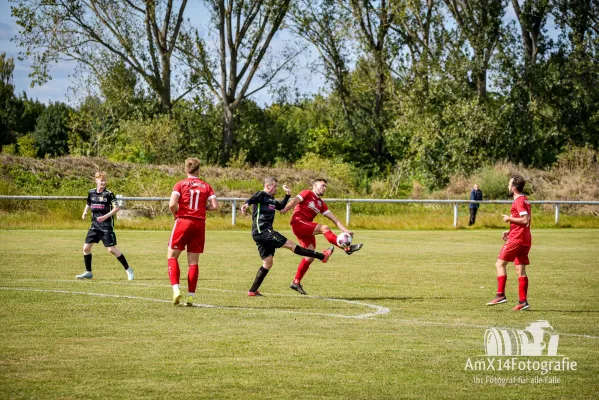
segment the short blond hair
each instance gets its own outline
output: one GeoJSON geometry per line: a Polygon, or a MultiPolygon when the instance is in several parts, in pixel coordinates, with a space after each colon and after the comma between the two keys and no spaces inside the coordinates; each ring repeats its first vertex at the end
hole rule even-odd
{"type": "Polygon", "coordinates": [[[106,179],[107,177],[107,173],[104,171],[97,171],[95,174],[95,178],[98,179],[102,179],[100,178],[106,179]]]}
{"type": "Polygon", "coordinates": [[[185,161],[185,171],[189,174],[196,174],[199,170],[200,165],[200,161],[198,158],[192,157],[191,158],[187,158],[185,161]]]}

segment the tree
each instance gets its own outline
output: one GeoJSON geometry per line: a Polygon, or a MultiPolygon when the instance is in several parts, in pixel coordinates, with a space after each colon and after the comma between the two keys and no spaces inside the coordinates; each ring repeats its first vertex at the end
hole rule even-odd
{"type": "Polygon", "coordinates": [[[220,158],[220,164],[225,165],[231,156],[235,136],[234,131],[235,114],[242,101],[272,83],[281,70],[288,67],[298,53],[283,54],[278,61],[272,60],[263,67],[262,63],[274,37],[281,27],[289,9],[290,0],[205,0],[211,11],[211,22],[218,35],[218,48],[215,52],[210,50],[206,40],[196,30],[195,35],[188,35],[182,50],[186,56],[188,64],[192,67],[201,81],[205,82],[211,92],[223,106],[223,131],[220,158]],[[256,75],[262,80],[257,88],[249,89],[256,75]]]}
{"type": "Polygon", "coordinates": [[[14,58],[6,58],[6,52],[0,53],[0,148],[4,145],[10,144],[16,142],[16,133],[18,109],[20,108],[18,100],[14,94],[14,86],[12,83],[14,67],[14,58]]]}
{"type": "Polygon", "coordinates": [[[115,131],[121,121],[126,120],[147,118],[152,116],[152,101],[145,98],[143,91],[138,89],[137,74],[122,61],[110,66],[102,76],[84,79],[85,83],[92,81],[91,85],[86,85],[84,98],[70,114],[69,121],[69,129],[71,133],[69,141],[69,146],[71,154],[80,154],[90,156],[103,156],[103,146],[109,144],[108,140],[115,131]],[[97,87],[100,91],[89,90],[89,86],[97,87]]]}
{"type": "Polygon", "coordinates": [[[68,154],[68,147],[69,133],[68,128],[69,108],[66,104],[58,102],[54,103],[50,102],[38,119],[36,128],[33,134],[38,150],[38,156],[42,157],[49,156],[60,156],[68,154]]]}
{"type": "Polygon", "coordinates": [[[384,143],[384,132],[387,126],[387,121],[385,110],[385,103],[388,99],[388,87],[390,83],[390,68],[391,58],[389,47],[388,38],[395,16],[386,0],[375,1],[369,0],[349,0],[349,6],[354,17],[354,22],[358,29],[358,38],[366,51],[369,62],[358,63],[357,68],[363,67],[362,71],[366,76],[372,75],[374,100],[370,111],[372,117],[371,128],[372,139],[371,150],[379,165],[387,155],[384,143]],[[369,71],[374,72],[369,75],[369,71]]]}
{"type": "Polygon", "coordinates": [[[505,13],[505,8],[508,0],[444,0],[459,29],[459,33],[465,37],[472,51],[471,66],[473,78],[479,101],[485,101],[487,94],[487,74],[491,60],[502,34],[502,18],[505,13]]]}
{"type": "Polygon", "coordinates": [[[33,59],[32,84],[42,84],[50,79],[50,67],[55,61],[74,60],[84,65],[100,77],[106,69],[105,66],[114,64],[119,59],[143,78],[148,87],[156,94],[164,108],[168,109],[195,86],[184,87],[178,98],[172,100],[172,56],[181,34],[187,0],[152,0],[125,0],[121,1],[99,0],[22,0],[15,6],[11,6],[12,14],[21,28],[16,38],[24,50],[20,57],[33,59]]]}
{"type": "Polygon", "coordinates": [[[337,0],[324,0],[317,2],[310,0],[300,0],[293,5],[291,15],[292,23],[291,28],[295,33],[313,45],[317,49],[323,69],[323,73],[326,79],[332,86],[333,91],[337,93],[341,104],[348,127],[351,133],[355,133],[352,121],[351,103],[349,85],[349,63],[351,47],[348,42],[350,38],[350,26],[348,22],[351,16],[346,8],[337,6],[337,0]]]}

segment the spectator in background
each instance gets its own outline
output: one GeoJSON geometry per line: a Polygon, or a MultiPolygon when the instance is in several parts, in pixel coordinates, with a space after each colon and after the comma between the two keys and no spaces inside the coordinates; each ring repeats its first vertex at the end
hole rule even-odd
{"type": "MultiPolygon", "coordinates": [[[[474,200],[481,201],[483,200],[483,196],[482,192],[479,188],[479,184],[474,184],[473,188],[470,194],[470,200],[474,200]]],[[[479,207],[479,203],[470,203],[469,207],[470,211],[470,215],[469,226],[473,225],[475,222],[477,212],[479,207]]]]}

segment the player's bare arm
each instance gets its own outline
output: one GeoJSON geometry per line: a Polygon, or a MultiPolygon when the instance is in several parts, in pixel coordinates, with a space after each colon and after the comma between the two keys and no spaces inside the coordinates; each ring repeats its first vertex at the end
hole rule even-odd
{"type": "Polygon", "coordinates": [[[82,219],[85,220],[88,213],[90,209],[90,206],[88,205],[86,205],[82,214],[82,219]]]}
{"type": "Polygon", "coordinates": [[[503,221],[505,222],[509,222],[524,226],[528,225],[529,221],[529,215],[526,214],[520,217],[513,217],[506,215],[502,215],[503,221]]]}
{"type": "Polygon", "coordinates": [[[341,231],[350,234],[353,238],[354,234],[354,233],[345,227],[341,222],[333,213],[329,211],[324,216],[331,220],[341,231]]]}
{"type": "Polygon", "coordinates": [[[97,218],[98,223],[99,222],[103,222],[108,219],[112,217],[114,215],[120,210],[119,207],[114,207],[111,211],[104,215],[97,218]]]}
{"type": "Polygon", "coordinates": [[[208,211],[214,211],[218,210],[219,206],[218,201],[216,197],[212,197],[207,204],[206,209],[208,211]]]}
{"type": "Polygon", "coordinates": [[[280,213],[283,214],[287,213],[290,210],[294,208],[297,204],[301,203],[301,199],[296,196],[289,202],[287,204],[281,211],[280,209],[280,213]]]}
{"type": "Polygon", "coordinates": [[[172,193],[169,202],[169,208],[173,216],[176,216],[176,214],[178,210],[178,200],[180,196],[178,193],[172,193]]]}
{"type": "Polygon", "coordinates": [[[501,233],[503,234],[502,235],[501,237],[503,241],[507,241],[508,239],[509,231],[505,231],[501,233]]]}

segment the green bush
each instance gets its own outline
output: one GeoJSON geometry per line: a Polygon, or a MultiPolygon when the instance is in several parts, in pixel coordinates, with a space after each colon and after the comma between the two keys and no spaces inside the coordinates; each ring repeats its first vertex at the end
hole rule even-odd
{"type": "Polygon", "coordinates": [[[507,173],[494,167],[486,167],[475,174],[473,181],[479,184],[481,190],[483,191],[484,199],[489,200],[495,199],[499,200],[508,198],[508,191],[507,187],[509,180],[509,173],[507,173]]]}
{"type": "Polygon", "coordinates": [[[34,157],[38,154],[38,150],[35,139],[31,134],[27,134],[17,139],[18,150],[18,154],[25,157],[34,157]]]}

